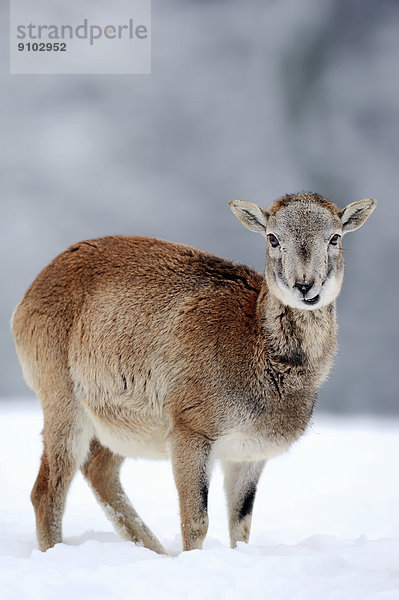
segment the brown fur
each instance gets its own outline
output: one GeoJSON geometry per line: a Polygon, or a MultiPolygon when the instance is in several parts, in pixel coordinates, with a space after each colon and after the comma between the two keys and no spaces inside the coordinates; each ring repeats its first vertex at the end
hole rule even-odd
{"type": "Polygon", "coordinates": [[[288,194],[284,196],[275,202],[270,208],[268,212],[271,216],[275,215],[280,209],[286,207],[294,202],[303,202],[308,203],[310,199],[309,197],[311,196],[311,201],[318,204],[323,207],[328,209],[333,215],[338,215],[339,211],[337,207],[331,202],[319,194],[313,193],[311,194],[303,192],[303,193],[292,194],[288,194]]]}
{"type": "Polygon", "coordinates": [[[41,467],[31,495],[36,514],[37,536],[42,551],[61,541],[61,522],[68,488],[76,469],[81,468],[104,510],[125,537],[162,553],[162,545],[139,518],[120,486],[119,471],[124,456],[147,456],[161,459],[171,456],[180,505],[184,550],[201,547],[208,526],[207,497],[212,461],[222,460],[228,504],[231,545],[248,540],[253,501],[264,460],[283,451],[304,432],[311,415],[317,390],[329,371],[335,349],[336,329],[334,303],[314,311],[301,311],[285,306],[270,293],[264,279],[252,269],[189,247],[149,238],[114,236],[75,244],[52,261],[33,282],[13,315],[13,333],[26,380],[39,396],[44,412],[44,448],[41,467]]]}

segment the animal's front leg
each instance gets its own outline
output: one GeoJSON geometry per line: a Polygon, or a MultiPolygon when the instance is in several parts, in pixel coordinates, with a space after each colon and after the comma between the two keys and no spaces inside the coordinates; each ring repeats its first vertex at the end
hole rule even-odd
{"type": "Polygon", "coordinates": [[[227,501],[229,520],[229,527],[231,547],[236,547],[238,541],[248,542],[251,523],[253,506],[258,482],[264,466],[265,461],[242,462],[224,461],[223,464],[225,489],[227,501]]]}
{"type": "Polygon", "coordinates": [[[172,460],[174,476],[179,498],[182,536],[183,540],[183,551],[201,548],[208,529],[208,522],[207,505],[210,474],[210,458],[211,442],[206,438],[196,433],[183,429],[178,429],[172,434],[172,460]]]}

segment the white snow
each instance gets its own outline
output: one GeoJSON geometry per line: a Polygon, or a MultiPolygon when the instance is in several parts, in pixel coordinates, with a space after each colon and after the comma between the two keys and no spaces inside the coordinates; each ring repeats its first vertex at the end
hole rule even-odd
{"type": "Polygon", "coordinates": [[[42,417],[37,401],[0,403],[0,599],[128,599],[260,599],[395,599],[399,599],[399,482],[396,456],[399,445],[399,421],[365,418],[338,419],[317,416],[307,434],[286,454],[269,462],[261,479],[255,504],[250,545],[240,544],[236,551],[229,548],[221,471],[215,470],[210,491],[210,528],[203,550],[181,553],[177,498],[170,466],[168,462],[126,461],[122,475],[125,487],[136,509],[172,555],[163,557],[121,539],[98,507],[91,491],[79,474],[72,485],[64,520],[64,542],[45,553],[37,550],[33,511],[28,497],[37,471],[41,447],[42,417]]]}

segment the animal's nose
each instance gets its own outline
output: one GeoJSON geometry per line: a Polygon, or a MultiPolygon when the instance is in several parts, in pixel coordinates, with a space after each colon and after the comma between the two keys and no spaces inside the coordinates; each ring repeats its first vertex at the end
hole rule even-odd
{"type": "Polygon", "coordinates": [[[312,288],[313,284],[313,282],[307,283],[301,283],[297,282],[295,285],[296,288],[305,296],[310,289],[312,288]]]}

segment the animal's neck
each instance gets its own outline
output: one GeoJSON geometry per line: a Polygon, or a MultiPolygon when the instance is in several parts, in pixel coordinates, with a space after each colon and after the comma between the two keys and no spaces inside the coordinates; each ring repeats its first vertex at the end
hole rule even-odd
{"type": "Polygon", "coordinates": [[[261,389],[265,389],[264,402],[258,403],[262,408],[259,427],[272,439],[286,441],[290,443],[300,435],[307,427],[313,408],[318,389],[329,373],[335,351],[336,341],[336,312],[334,303],[320,309],[309,311],[290,308],[284,305],[270,293],[264,280],[257,304],[257,328],[258,342],[256,346],[257,359],[254,363],[261,389]]]}
{"type": "Polygon", "coordinates": [[[336,311],[335,302],[316,310],[300,310],[283,305],[279,300],[268,291],[267,285],[264,280],[258,302],[257,309],[261,335],[267,347],[267,352],[273,361],[289,366],[306,368],[310,370],[329,369],[335,352],[337,327],[336,322],[336,311]]]}

